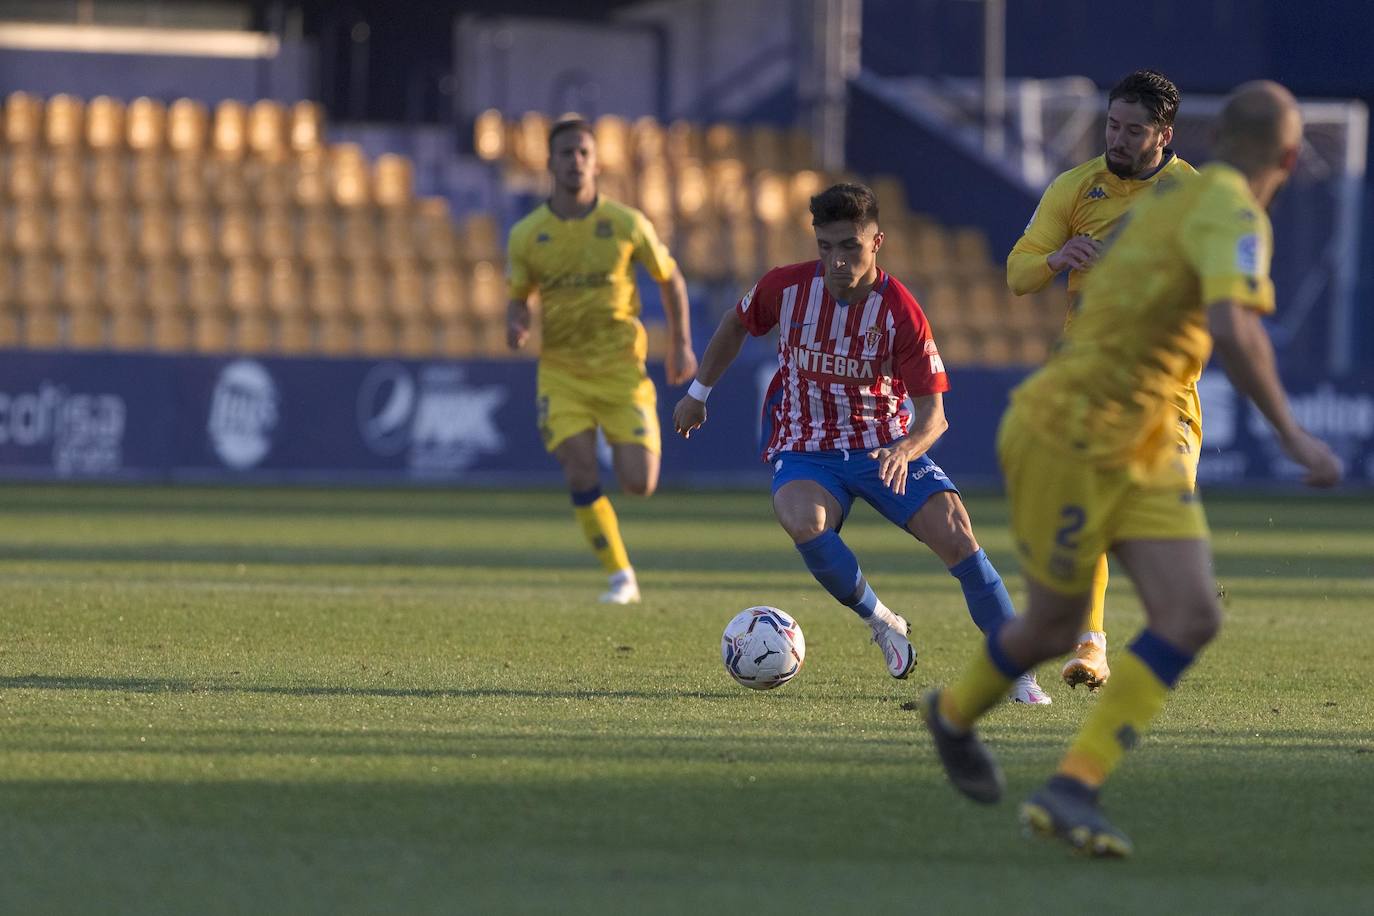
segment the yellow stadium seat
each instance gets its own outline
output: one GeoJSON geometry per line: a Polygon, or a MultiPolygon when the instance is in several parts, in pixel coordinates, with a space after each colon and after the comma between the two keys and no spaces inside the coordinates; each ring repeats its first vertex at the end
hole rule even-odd
{"type": "Polygon", "coordinates": [[[27,255],[36,255],[47,251],[49,247],[49,209],[47,205],[36,201],[30,200],[17,203],[11,217],[11,243],[16,252],[27,255]]]}
{"type": "Polygon", "coordinates": [[[173,102],[167,113],[167,144],[173,153],[179,157],[202,157],[205,153],[209,118],[206,108],[201,102],[187,98],[180,98],[173,102]]]}
{"type": "Polygon", "coordinates": [[[257,232],[251,216],[247,211],[239,209],[222,211],[219,218],[217,250],[220,256],[227,261],[237,261],[250,258],[257,252],[257,232]]]}
{"type": "Polygon", "coordinates": [[[233,319],[234,326],[232,335],[235,351],[251,353],[262,353],[271,349],[273,342],[273,330],[264,294],[264,278],[257,261],[247,257],[238,257],[229,262],[226,278],[226,302],[233,319]]]}
{"type": "Polygon", "coordinates": [[[129,210],[119,203],[108,203],[97,206],[95,213],[95,223],[94,242],[96,250],[106,257],[123,258],[132,251],[133,241],[130,223],[129,210]]]}
{"type": "Polygon", "coordinates": [[[118,256],[104,259],[100,266],[100,307],[108,317],[108,345],[116,349],[127,350],[145,349],[150,343],[148,318],[144,306],[139,274],[131,261],[118,256]]]}
{"type": "Polygon", "coordinates": [[[290,210],[276,208],[263,211],[260,216],[257,232],[257,252],[261,257],[270,261],[282,257],[294,257],[296,253],[295,235],[290,210]]]}
{"type": "Polygon", "coordinates": [[[317,209],[328,205],[330,198],[326,155],[322,149],[311,149],[300,152],[294,163],[291,179],[291,197],[297,206],[307,209],[317,209]]]}
{"type": "Polygon", "coordinates": [[[700,161],[705,155],[705,142],[701,128],[695,123],[684,120],[677,120],[668,125],[665,141],[665,152],[670,161],[675,164],[687,161],[700,161]]]}
{"type": "Polygon", "coordinates": [[[208,211],[200,208],[187,208],[180,211],[177,218],[176,241],[176,249],[179,256],[188,262],[213,256],[217,249],[217,236],[213,222],[208,211]]]}
{"type": "Polygon", "coordinates": [[[418,257],[418,249],[414,230],[412,214],[407,210],[392,210],[383,212],[380,241],[381,255],[390,260],[406,260],[418,257]]]}
{"type": "Polygon", "coordinates": [[[259,159],[250,163],[244,174],[251,191],[252,200],[259,208],[266,209],[281,208],[291,206],[294,175],[294,163],[287,160],[267,160],[259,159]]]}
{"type": "Polygon", "coordinates": [[[57,94],[48,99],[44,113],[44,135],[46,143],[52,150],[78,148],[83,143],[85,112],[84,101],[74,96],[65,94],[57,94]]]}
{"type": "Polygon", "coordinates": [[[396,330],[387,305],[384,278],[370,263],[356,263],[351,266],[348,282],[348,307],[356,322],[359,330],[359,351],[366,355],[381,356],[395,353],[397,348],[396,330]]]}
{"type": "Polygon", "coordinates": [[[6,100],[4,115],[4,146],[11,148],[34,147],[40,144],[42,132],[43,104],[41,99],[27,92],[17,91],[9,94],[6,100]]]}
{"type": "Polygon", "coordinates": [[[306,311],[305,294],[300,273],[294,260],[285,256],[271,260],[267,274],[266,305],[274,320],[276,328],[276,350],[286,354],[299,354],[309,352],[312,342],[309,316],[306,311]]]}
{"type": "Polygon", "coordinates": [[[45,254],[35,253],[22,256],[19,261],[16,299],[21,311],[21,340],[25,346],[35,348],[53,348],[59,345],[61,335],[59,314],[56,309],[56,279],[52,261],[45,254]]]}
{"type": "Polygon", "coordinates": [[[167,109],[161,101],[145,97],[139,97],[130,102],[126,114],[126,145],[136,153],[161,153],[166,145],[167,123],[167,109]]]}
{"type": "Polygon", "coordinates": [[[470,215],[464,220],[461,239],[459,243],[465,259],[477,261],[498,261],[502,255],[502,241],[499,227],[495,218],[490,213],[478,212],[470,215]]]}
{"type": "Polygon", "coordinates": [[[271,160],[279,159],[285,156],[287,148],[285,136],[286,115],[280,103],[270,99],[260,99],[253,103],[248,112],[247,123],[247,145],[252,154],[260,158],[271,160]]]}
{"type": "Polygon", "coordinates": [[[330,151],[330,192],[334,203],[341,208],[363,207],[372,203],[370,181],[366,160],[359,145],[351,143],[336,144],[330,151]]]}
{"type": "Polygon", "coordinates": [[[210,202],[210,184],[206,160],[200,157],[178,156],[171,161],[171,198],[180,207],[207,206],[210,202]]]}
{"type": "Polygon", "coordinates": [[[232,158],[218,158],[209,163],[207,172],[211,183],[211,198],[218,207],[229,209],[240,208],[250,205],[252,196],[249,181],[243,159],[232,158]]]}
{"type": "Polygon", "coordinates": [[[248,115],[246,106],[240,101],[233,99],[225,99],[216,105],[213,116],[211,132],[211,146],[215,157],[219,159],[236,160],[241,159],[245,153],[247,146],[248,115]]]}
{"type": "Polygon", "coordinates": [[[59,264],[58,301],[64,317],[65,330],[63,336],[64,343],[71,348],[90,349],[104,347],[105,339],[104,320],[99,305],[99,280],[95,264],[88,259],[79,256],[63,258],[59,264]]]}
{"type": "Polygon", "coordinates": [[[630,129],[625,120],[617,115],[608,114],[598,117],[594,124],[594,133],[597,149],[597,160],[600,167],[609,173],[622,173],[631,171],[630,129]]]}
{"type": "Polygon", "coordinates": [[[378,157],[373,167],[373,184],[377,205],[387,209],[399,209],[408,207],[414,200],[414,182],[413,167],[409,157],[388,153],[378,157]]]}
{"type": "Polygon", "coordinates": [[[55,209],[52,231],[52,246],[62,256],[82,255],[91,249],[91,215],[88,204],[84,202],[61,204],[55,209]]]}
{"type": "Polygon", "coordinates": [[[324,354],[339,355],[351,353],[354,349],[353,325],[348,314],[343,278],[334,266],[326,263],[318,263],[313,266],[310,273],[306,297],[307,308],[314,323],[315,331],[314,338],[316,351],[324,354]]]}
{"type": "Polygon", "coordinates": [[[506,125],[503,116],[497,109],[487,109],[477,116],[474,123],[474,150],[479,158],[485,161],[500,161],[507,153],[506,125]]]}
{"type": "MultiPolygon", "coordinates": [[[[98,204],[122,204],[129,195],[129,180],[123,155],[115,151],[104,151],[96,154],[90,162],[89,196],[98,204]]],[[[136,157],[135,162],[140,169],[135,171],[134,191],[141,194],[147,191],[147,169],[142,162],[142,157],[136,157]]],[[[161,200],[165,193],[165,175],[157,197],[149,196],[149,200],[161,200]]]]}
{"type": "Polygon", "coordinates": [[[537,112],[527,112],[519,119],[512,132],[511,141],[511,152],[516,164],[528,172],[542,172],[546,169],[548,158],[548,141],[550,124],[547,117],[537,112]]]}
{"type": "Polygon", "coordinates": [[[218,262],[208,258],[189,262],[186,272],[186,298],[192,326],[191,347],[200,352],[223,352],[229,350],[231,345],[231,317],[225,306],[225,280],[224,271],[218,262]]]}
{"type": "Polygon", "coordinates": [[[370,210],[360,208],[347,211],[343,214],[340,241],[340,248],[344,258],[355,261],[376,259],[379,249],[379,242],[374,221],[370,210]]]}
{"type": "Polygon", "coordinates": [[[333,222],[324,210],[307,210],[301,223],[300,242],[300,253],[308,262],[326,262],[339,258],[339,247],[333,222]]]}
{"type": "Polygon", "coordinates": [[[85,134],[87,146],[94,151],[122,150],[125,142],[125,108],[123,102],[109,96],[101,95],[90,100],[86,107],[85,126],[85,134]]]}
{"type": "MultiPolygon", "coordinates": [[[[169,192],[168,162],[158,153],[147,152],[132,156],[129,190],[134,201],[141,206],[160,206],[166,204],[169,192]]],[[[97,192],[93,186],[93,196],[102,200],[122,200],[124,195],[123,189],[117,192],[112,188],[107,192],[97,192]]],[[[112,170],[123,165],[119,159],[112,155],[107,158],[112,170]]],[[[112,183],[122,177],[122,167],[119,175],[111,174],[99,179],[112,183]]]]}
{"type": "Polygon", "coordinates": [[[175,228],[169,211],[161,208],[145,208],[139,212],[135,248],[142,259],[149,261],[165,259],[171,257],[175,251],[175,228]]]}
{"type": "Polygon", "coordinates": [[[417,265],[407,262],[396,262],[388,276],[387,296],[391,312],[397,320],[397,349],[401,354],[413,357],[429,356],[435,352],[436,343],[435,328],[426,306],[424,278],[417,265]]]}
{"type": "Polygon", "coordinates": [[[191,314],[182,291],[181,273],[174,261],[162,260],[147,264],[144,271],[143,298],[151,319],[151,345],[158,350],[168,352],[182,352],[191,348],[191,314]]]}
{"type": "Polygon", "coordinates": [[[421,258],[432,263],[442,263],[456,260],[459,255],[459,244],[457,234],[450,216],[447,202],[441,198],[428,198],[419,202],[417,213],[418,233],[418,242],[421,258]]]}
{"type": "Polygon", "coordinates": [[[504,318],[507,301],[504,280],[501,270],[493,261],[478,261],[472,265],[470,275],[470,293],[468,299],[471,314],[479,321],[496,321],[504,318]]]}
{"type": "Polygon", "coordinates": [[[19,317],[15,309],[12,269],[12,260],[8,257],[0,255],[0,347],[11,347],[19,344],[20,338],[19,317]]]}
{"type": "Polygon", "coordinates": [[[323,108],[317,103],[303,100],[297,102],[291,107],[289,115],[289,144],[292,151],[298,155],[307,152],[320,150],[324,143],[324,117],[323,108]]]}
{"type": "Polygon", "coordinates": [[[79,149],[73,147],[63,149],[49,160],[48,183],[49,196],[58,203],[80,201],[86,197],[86,177],[85,168],[86,162],[79,149]]]}
{"type": "Polygon", "coordinates": [[[17,148],[10,151],[6,165],[6,190],[9,197],[16,201],[25,201],[38,199],[43,195],[44,185],[44,172],[40,158],[32,148],[17,148]]]}
{"type": "Polygon", "coordinates": [[[631,128],[631,149],[634,162],[640,167],[652,164],[667,165],[666,133],[661,123],[652,116],[643,116],[635,120],[631,128]]]}

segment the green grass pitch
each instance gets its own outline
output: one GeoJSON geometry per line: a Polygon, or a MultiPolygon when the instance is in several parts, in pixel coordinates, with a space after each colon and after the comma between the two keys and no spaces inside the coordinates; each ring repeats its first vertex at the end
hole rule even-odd
{"type": "MultiPolygon", "coordinates": [[[[3,487],[0,506],[0,913],[876,913],[1368,913],[1374,888],[1374,496],[1317,499],[1293,493],[1208,498],[1220,579],[1227,589],[1228,623],[1106,792],[1108,810],[1137,844],[1128,862],[1091,862],[1019,835],[1015,803],[1044,779],[1095,699],[1041,670],[1053,707],[998,709],[984,730],[1009,775],[1009,799],[980,809],[946,786],[910,705],[926,687],[951,679],[977,644],[956,583],[924,548],[860,507],[844,530],[881,597],[911,620],[921,660],[910,682],[892,682],[864,627],[822,593],[772,519],[764,490],[615,499],[646,598],[641,607],[601,607],[593,601],[604,582],[560,493],[3,487]],[[797,680],[769,694],[736,687],[719,664],[719,631],[738,609],[761,602],[786,608],[804,625],[809,655],[797,680]]],[[[1018,599],[1021,591],[998,497],[969,498],[975,528],[1018,599]]],[[[1135,596],[1121,576],[1109,593],[1108,628],[1117,651],[1141,625],[1135,596]]]]}

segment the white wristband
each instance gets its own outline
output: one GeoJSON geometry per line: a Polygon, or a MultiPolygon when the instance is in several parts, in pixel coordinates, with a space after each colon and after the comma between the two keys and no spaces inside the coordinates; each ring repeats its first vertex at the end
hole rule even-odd
{"type": "Polygon", "coordinates": [[[706,402],[712,390],[712,386],[707,386],[694,379],[688,389],[688,395],[702,402],[706,402]]]}

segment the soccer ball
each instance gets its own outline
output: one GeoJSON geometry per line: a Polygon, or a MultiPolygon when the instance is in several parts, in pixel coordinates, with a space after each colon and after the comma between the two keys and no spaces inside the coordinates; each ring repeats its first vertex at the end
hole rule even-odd
{"type": "Polygon", "coordinates": [[[727,625],[722,636],[721,651],[726,671],[739,683],[752,689],[765,690],[777,687],[791,680],[801,668],[805,654],[805,641],[800,624],[784,612],[771,606],[755,606],[740,612],[727,625]]]}

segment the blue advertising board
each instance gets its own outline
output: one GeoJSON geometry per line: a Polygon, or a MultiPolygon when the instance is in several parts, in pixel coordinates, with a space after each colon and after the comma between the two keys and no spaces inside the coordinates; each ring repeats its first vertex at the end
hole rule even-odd
{"type": "MultiPolygon", "coordinates": [[[[529,361],[428,361],[6,351],[0,354],[0,479],[26,479],[485,485],[555,484],[562,478],[556,464],[543,448],[534,422],[535,368],[529,361]]],[[[662,481],[667,486],[766,485],[767,469],[759,460],[760,410],[775,363],[764,347],[752,349],[730,369],[710,401],[708,423],[687,441],[671,433],[670,414],[683,389],[666,387],[660,367],[652,367],[665,434],[662,481]]],[[[1200,384],[1206,429],[1199,478],[1206,487],[1292,481],[1298,471],[1279,451],[1263,419],[1237,396],[1221,373],[1209,370],[1200,384]]],[[[962,485],[997,484],[994,434],[1009,391],[1024,374],[1018,370],[954,369],[945,405],[950,427],[931,454],[962,485]]],[[[1346,463],[1351,484],[1374,485],[1374,376],[1286,378],[1294,411],[1307,428],[1330,442],[1346,463]]]]}

